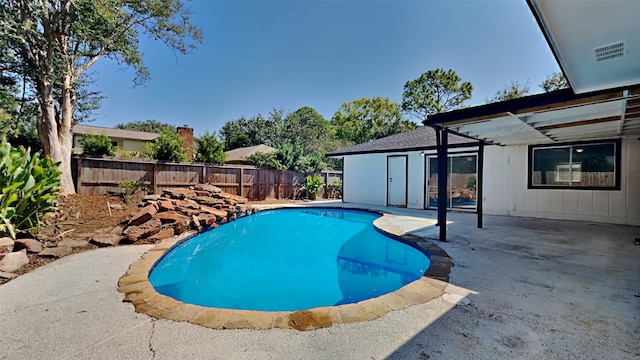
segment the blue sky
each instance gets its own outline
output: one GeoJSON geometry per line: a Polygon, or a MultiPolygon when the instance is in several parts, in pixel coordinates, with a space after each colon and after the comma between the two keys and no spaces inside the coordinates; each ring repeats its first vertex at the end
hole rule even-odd
{"type": "Polygon", "coordinates": [[[464,80],[474,84],[473,98],[467,105],[480,105],[511,81],[529,82],[533,93],[542,92],[537,85],[559,68],[541,32],[524,0],[485,1],[481,0],[457,1],[217,1],[195,0],[187,5],[195,12],[191,20],[203,30],[205,41],[192,55],[183,56],[150,39],[142,43],[144,59],[151,72],[151,81],[144,86],[133,87],[134,71],[103,58],[93,67],[96,85],[106,96],[91,125],[112,127],[119,123],[150,119],[175,125],[190,125],[199,136],[206,131],[218,131],[226,121],[261,114],[266,115],[274,108],[293,111],[303,106],[311,106],[329,120],[343,103],[359,98],[381,96],[400,103],[404,83],[433,68],[453,69],[464,80]]]}

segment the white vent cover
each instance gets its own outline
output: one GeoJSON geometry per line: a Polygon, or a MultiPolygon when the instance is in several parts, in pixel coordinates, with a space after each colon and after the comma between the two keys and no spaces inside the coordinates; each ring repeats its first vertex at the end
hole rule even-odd
{"type": "Polygon", "coordinates": [[[598,62],[612,59],[624,56],[625,54],[625,41],[615,43],[606,45],[598,47],[594,49],[595,55],[598,62]]]}

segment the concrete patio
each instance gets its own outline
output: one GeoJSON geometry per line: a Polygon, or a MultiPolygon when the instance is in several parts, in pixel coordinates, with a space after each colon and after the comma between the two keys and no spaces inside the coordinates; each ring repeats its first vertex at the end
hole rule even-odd
{"type": "MultiPolygon", "coordinates": [[[[123,295],[117,291],[117,280],[149,246],[128,246],[90,251],[64,258],[20,277],[0,287],[0,359],[349,359],[568,359],[637,359],[640,355],[640,248],[632,242],[640,233],[637,227],[578,222],[485,216],[485,229],[475,229],[475,214],[450,213],[449,242],[439,244],[455,261],[450,283],[444,295],[424,304],[393,312],[373,321],[351,324],[338,324],[329,328],[303,332],[292,330],[213,330],[195,325],[153,318],[134,312],[132,304],[122,302],[123,295]]],[[[376,208],[406,217],[435,218],[435,212],[401,209],[376,208]]],[[[411,228],[413,234],[436,239],[438,229],[411,228]]]]}

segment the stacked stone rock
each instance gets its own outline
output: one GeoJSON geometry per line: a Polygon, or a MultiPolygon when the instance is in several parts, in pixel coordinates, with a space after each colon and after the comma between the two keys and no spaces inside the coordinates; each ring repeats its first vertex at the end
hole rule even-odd
{"type": "Polygon", "coordinates": [[[48,258],[57,258],[71,254],[74,248],[84,247],[89,244],[87,241],[67,240],[59,242],[55,247],[43,247],[43,243],[35,239],[27,238],[18,238],[15,241],[8,237],[2,237],[0,240],[0,278],[12,279],[18,276],[16,272],[20,270],[25,265],[29,264],[30,260],[27,254],[36,254],[41,257],[48,258]]]}
{"type": "Polygon", "coordinates": [[[43,249],[42,245],[39,241],[31,239],[18,239],[14,241],[8,237],[0,238],[0,278],[14,278],[18,275],[14,273],[30,262],[26,252],[33,253],[40,253],[43,249]]]}
{"type": "Polygon", "coordinates": [[[113,229],[97,234],[92,238],[91,242],[99,246],[111,246],[120,243],[154,243],[173,236],[181,234],[187,230],[199,231],[216,227],[220,224],[254,213],[254,209],[249,205],[246,198],[226,193],[219,188],[208,184],[199,184],[189,188],[181,188],[165,189],[162,195],[150,195],[143,198],[140,211],[127,219],[113,229]]]}
{"type": "MultiPolygon", "coordinates": [[[[455,202],[462,201],[472,201],[476,199],[476,191],[464,188],[453,187],[450,198],[455,202]]],[[[431,199],[437,199],[438,194],[437,193],[437,188],[430,188],[429,195],[431,199]]]]}

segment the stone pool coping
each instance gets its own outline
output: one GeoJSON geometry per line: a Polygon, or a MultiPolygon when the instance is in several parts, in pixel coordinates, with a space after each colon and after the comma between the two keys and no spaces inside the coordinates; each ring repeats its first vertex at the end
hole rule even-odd
{"type": "MultiPolygon", "coordinates": [[[[391,311],[403,309],[413,305],[425,303],[442,295],[448,283],[450,268],[454,265],[447,253],[430,240],[412,234],[402,229],[398,224],[410,222],[410,217],[394,215],[378,211],[365,210],[371,212],[381,213],[382,217],[375,220],[374,225],[378,230],[396,239],[428,252],[431,259],[430,267],[423,277],[393,292],[381,296],[356,303],[316,308],[298,311],[263,311],[224,309],[188,304],[156,292],[148,280],[148,276],[153,266],[172,246],[196,234],[192,232],[164,240],[145,253],[129,267],[128,271],[119,279],[118,290],[126,295],[123,301],[133,303],[136,312],[143,313],[153,317],[187,322],[215,329],[250,329],[263,330],[275,328],[302,330],[310,330],[332,326],[337,323],[350,323],[373,320],[391,311]]],[[[436,224],[432,221],[424,224],[431,228],[436,224]]]]}

